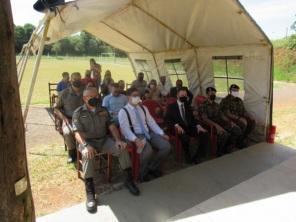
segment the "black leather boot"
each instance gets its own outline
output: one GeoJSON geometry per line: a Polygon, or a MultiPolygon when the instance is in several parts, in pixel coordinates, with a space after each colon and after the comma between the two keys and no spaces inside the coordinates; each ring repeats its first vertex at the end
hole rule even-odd
{"type": "Polygon", "coordinates": [[[68,158],[67,162],[68,164],[73,163],[77,162],[76,161],[76,159],[77,153],[76,155],[76,150],[68,150],[68,158]]]}
{"type": "Polygon", "coordinates": [[[95,213],[97,210],[97,205],[95,197],[95,190],[93,180],[93,178],[86,178],[85,180],[86,198],[86,207],[87,211],[91,213],[95,213]]]}
{"type": "Polygon", "coordinates": [[[126,176],[125,185],[130,192],[132,194],[136,196],[140,195],[140,192],[138,188],[135,184],[133,180],[132,172],[131,168],[130,168],[123,170],[126,172],[126,176]]]}

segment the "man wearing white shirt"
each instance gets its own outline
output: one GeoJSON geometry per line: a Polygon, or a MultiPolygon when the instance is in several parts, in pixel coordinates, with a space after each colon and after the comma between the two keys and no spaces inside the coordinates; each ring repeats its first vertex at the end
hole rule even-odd
{"type": "Polygon", "coordinates": [[[135,143],[137,148],[137,152],[140,153],[140,160],[141,164],[140,171],[140,179],[143,181],[147,181],[151,179],[151,177],[158,177],[161,175],[160,168],[161,163],[164,161],[169,154],[171,150],[171,146],[169,142],[169,138],[157,124],[150,114],[148,110],[145,106],[140,105],[141,101],[140,96],[140,92],[135,88],[133,87],[127,90],[128,104],[124,108],[119,111],[118,117],[121,131],[124,136],[127,140],[135,143]],[[157,151],[153,157],[153,148],[157,151]]]}
{"type": "Polygon", "coordinates": [[[160,78],[160,82],[158,86],[160,91],[161,96],[164,97],[168,96],[170,92],[171,86],[171,84],[169,84],[169,81],[166,81],[166,76],[161,76],[160,78]]]}

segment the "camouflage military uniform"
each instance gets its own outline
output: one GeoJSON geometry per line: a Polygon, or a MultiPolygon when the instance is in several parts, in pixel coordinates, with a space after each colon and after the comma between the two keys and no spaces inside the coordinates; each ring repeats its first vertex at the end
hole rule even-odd
{"type": "MultiPolygon", "coordinates": [[[[80,89],[80,93],[78,94],[75,93],[72,87],[69,87],[64,90],[61,93],[55,106],[55,108],[56,108],[62,112],[70,121],[72,118],[73,112],[80,106],[83,104],[82,94],[83,90],[83,88],[80,89]]],[[[73,133],[71,133],[63,136],[66,144],[69,150],[75,150],[76,146],[76,142],[73,133]]]]}
{"type": "MultiPolygon", "coordinates": [[[[118,156],[120,165],[123,170],[131,167],[129,154],[127,150],[120,151],[115,145],[115,141],[108,136],[108,127],[113,123],[107,109],[100,107],[96,108],[95,112],[89,111],[86,106],[87,105],[83,105],[74,111],[72,122],[74,132],[79,132],[83,134],[84,138],[88,144],[97,150],[97,152],[110,152],[114,156],[118,156]]],[[[94,159],[88,159],[83,156],[83,171],[86,178],[94,178],[94,159]]]]}
{"type": "MultiPolygon", "coordinates": [[[[221,126],[221,127],[225,125],[221,122],[223,122],[221,118],[219,107],[219,104],[213,101],[214,102],[210,102],[209,99],[202,103],[203,104],[199,107],[199,111],[200,115],[204,115],[208,117],[207,118],[221,126]]],[[[227,131],[220,134],[217,134],[217,152],[218,156],[219,156],[227,152],[227,143],[230,135],[227,131]]]]}
{"type": "Polygon", "coordinates": [[[246,125],[238,119],[232,119],[240,128],[242,136],[239,138],[241,141],[245,139],[254,128],[255,126],[255,121],[248,116],[245,109],[243,102],[240,98],[232,96],[233,95],[229,95],[222,99],[222,100],[220,104],[220,109],[223,114],[226,115],[229,113],[236,115],[236,116],[245,118],[247,121],[247,125],[246,125]]]}

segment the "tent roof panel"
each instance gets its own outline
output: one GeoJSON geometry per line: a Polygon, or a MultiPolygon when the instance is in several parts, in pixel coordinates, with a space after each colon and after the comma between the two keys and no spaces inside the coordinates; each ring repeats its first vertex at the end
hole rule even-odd
{"type": "Polygon", "coordinates": [[[252,20],[237,0],[186,0],[182,1],[178,0],[140,0],[136,1],[124,0],[77,0],[75,3],[67,5],[60,14],[53,18],[50,24],[49,35],[51,43],[79,31],[86,30],[93,34],[99,38],[118,48],[128,52],[143,52],[143,49],[151,52],[155,52],[206,46],[222,46],[256,44],[269,44],[269,40],[261,30],[252,20]]]}
{"type": "Polygon", "coordinates": [[[142,52],[146,51],[144,48],[127,38],[118,32],[114,31],[104,24],[101,22],[94,26],[93,25],[88,28],[84,29],[88,32],[91,33],[96,36],[103,41],[114,47],[127,52],[142,52]]]}

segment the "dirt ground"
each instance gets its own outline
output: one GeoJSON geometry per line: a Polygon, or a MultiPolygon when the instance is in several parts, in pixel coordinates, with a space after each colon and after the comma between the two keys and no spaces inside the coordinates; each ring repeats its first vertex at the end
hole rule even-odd
{"type": "MultiPolygon", "coordinates": [[[[64,150],[64,145],[62,137],[55,131],[53,122],[47,108],[40,106],[32,106],[30,109],[26,125],[26,142],[28,154],[30,174],[37,216],[43,215],[74,204],[84,200],[84,190],[82,181],[78,179],[74,166],[68,165],[66,163],[67,154],[64,150]]],[[[296,84],[290,83],[276,82],[274,88],[274,110],[273,121],[277,128],[276,142],[282,143],[296,148],[296,84]]],[[[122,185],[116,182],[121,178],[115,178],[115,183],[111,186],[105,183],[103,186],[96,186],[100,189],[99,193],[119,189],[122,185]]],[[[101,183],[99,180],[97,183],[101,183]]]]}

